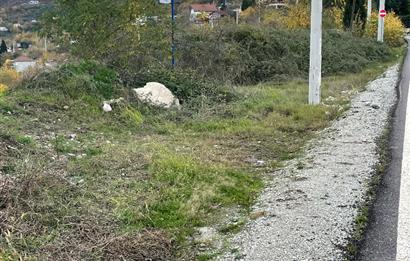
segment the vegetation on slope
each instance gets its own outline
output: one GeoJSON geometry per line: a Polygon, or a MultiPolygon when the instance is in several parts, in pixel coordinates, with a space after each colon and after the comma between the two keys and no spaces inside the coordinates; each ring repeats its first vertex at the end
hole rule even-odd
{"type": "Polygon", "coordinates": [[[180,111],[166,111],[141,105],[131,98],[114,108],[113,114],[101,112],[101,101],[106,98],[116,98],[120,89],[114,88],[118,76],[110,70],[96,64],[90,72],[88,62],[67,65],[46,76],[42,74],[1,95],[0,100],[0,170],[1,174],[0,187],[0,259],[59,260],[110,259],[120,256],[130,260],[149,258],[159,260],[203,258],[193,240],[197,227],[218,225],[219,231],[230,231],[229,225],[223,222],[226,209],[238,208],[245,212],[263,186],[263,173],[276,169],[282,161],[296,156],[307,140],[341,114],[348,105],[349,97],[364,87],[365,83],[381,72],[385,67],[374,67],[359,74],[328,77],[324,79],[324,97],[330,97],[320,106],[306,106],[307,84],[297,80],[282,84],[270,83],[232,88],[235,99],[216,103],[197,96],[196,111],[189,106],[180,111]],[[63,77],[69,68],[70,77],[63,77]]]}
{"type": "MultiPolygon", "coordinates": [[[[226,233],[239,225],[226,222],[226,213],[239,212],[245,215],[263,186],[263,174],[277,169],[286,160],[297,156],[306,142],[340,115],[348,106],[350,97],[363,88],[367,82],[382,72],[394,52],[385,45],[337,31],[326,31],[324,38],[324,58],[323,103],[318,106],[306,105],[308,87],[304,80],[308,71],[308,34],[307,30],[291,31],[266,27],[222,25],[212,29],[206,26],[199,29],[187,27],[185,31],[176,31],[177,51],[177,67],[172,71],[169,67],[169,25],[164,20],[139,22],[141,17],[155,15],[153,1],[95,1],[81,0],[73,2],[58,1],[56,8],[46,18],[45,33],[61,47],[86,60],[67,63],[56,69],[29,73],[15,88],[12,81],[0,91],[0,238],[0,260],[111,260],[119,257],[129,260],[178,260],[207,259],[194,239],[199,227],[216,226],[220,233],[226,233]],[[182,109],[167,111],[142,104],[131,95],[131,88],[140,87],[150,81],[159,81],[171,89],[182,102],[182,109]],[[113,104],[113,111],[108,113],[101,110],[103,100],[124,98],[113,104]]],[[[11,81],[13,74],[5,73],[11,81]]]]}

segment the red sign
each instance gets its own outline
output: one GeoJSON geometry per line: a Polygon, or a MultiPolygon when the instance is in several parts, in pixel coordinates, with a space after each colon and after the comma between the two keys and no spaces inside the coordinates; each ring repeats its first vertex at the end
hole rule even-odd
{"type": "Polygon", "coordinates": [[[384,10],[380,10],[379,13],[380,17],[382,17],[382,18],[386,16],[386,11],[384,10]]]}

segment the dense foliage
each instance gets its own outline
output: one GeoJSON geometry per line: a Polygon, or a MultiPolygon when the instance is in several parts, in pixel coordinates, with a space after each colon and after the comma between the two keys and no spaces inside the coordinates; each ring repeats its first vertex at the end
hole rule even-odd
{"type": "Polygon", "coordinates": [[[356,23],[364,25],[365,24],[367,15],[366,6],[367,1],[363,0],[347,0],[346,3],[344,11],[344,16],[343,21],[346,28],[353,29],[353,27],[356,23]]]}
{"type": "Polygon", "coordinates": [[[410,4],[409,0],[387,0],[386,3],[386,9],[389,11],[394,11],[401,19],[405,25],[406,27],[410,27],[410,4]]]}
{"type": "MultiPolygon", "coordinates": [[[[204,77],[221,81],[245,84],[278,79],[298,77],[306,77],[309,66],[309,31],[305,30],[294,31],[274,29],[267,27],[241,26],[239,27],[221,28],[222,31],[215,31],[193,30],[184,32],[178,45],[179,55],[178,67],[183,68],[194,68],[204,77]]],[[[365,38],[357,38],[348,33],[331,30],[324,33],[323,52],[323,71],[325,75],[346,72],[356,72],[369,63],[386,59],[391,55],[387,46],[365,38]]]]}
{"type": "Polygon", "coordinates": [[[234,98],[232,93],[223,86],[217,84],[211,79],[207,79],[197,76],[197,72],[189,69],[183,70],[178,69],[170,70],[167,68],[157,68],[159,67],[141,71],[133,75],[132,85],[136,87],[142,87],[148,82],[160,82],[167,86],[180,100],[182,103],[186,103],[198,97],[207,97],[215,101],[226,101],[234,98]]]}
{"type": "MultiPolygon", "coordinates": [[[[211,26],[206,25],[199,27],[177,23],[175,28],[176,64],[175,70],[170,70],[170,21],[164,12],[166,8],[148,0],[138,1],[125,0],[111,1],[82,0],[74,1],[57,0],[55,9],[46,16],[44,32],[80,57],[99,61],[116,70],[126,87],[142,87],[147,81],[159,81],[165,84],[184,102],[200,96],[224,98],[226,92],[217,86],[229,84],[250,84],[264,81],[281,80],[299,77],[307,78],[309,66],[309,4],[304,1],[285,12],[289,19],[284,19],[286,27],[275,27],[268,23],[261,25],[246,24],[238,26],[228,21],[211,26]]],[[[324,25],[335,30],[325,30],[323,44],[323,69],[324,75],[347,72],[357,72],[370,63],[387,59],[390,54],[387,46],[368,39],[355,37],[348,33],[341,32],[344,1],[326,1],[324,25]]],[[[362,12],[362,1],[356,0],[357,7],[355,12],[362,12]]]]}
{"type": "Polygon", "coordinates": [[[163,7],[155,1],[147,0],[140,0],[136,1],[130,0],[78,0],[74,1],[56,0],[54,8],[43,17],[43,34],[47,36],[62,47],[83,58],[96,59],[115,66],[119,68],[140,65],[152,56],[168,57],[169,53],[169,38],[165,34],[169,27],[168,19],[161,19],[163,7]]]}
{"type": "MultiPolygon", "coordinates": [[[[391,46],[398,47],[404,45],[404,39],[403,37],[405,29],[400,19],[394,12],[389,12],[385,18],[385,27],[384,38],[386,42],[391,46]]],[[[369,37],[375,38],[377,34],[378,24],[378,14],[375,12],[372,14],[370,22],[366,25],[365,35],[369,37]]]]}
{"type": "Polygon", "coordinates": [[[56,91],[65,95],[69,98],[77,99],[87,95],[92,95],[97,98],[106,99],[112,98],[120,95],[123,89],[120,83],[120,81],[116,72],[99,63],[90,61],[81,61],[83,62],[65,64],[56,70],[48,71],[44,71],[32,78],[28,78],[21,84],[30,89],[48,89],[51,91],[56,91]]]}

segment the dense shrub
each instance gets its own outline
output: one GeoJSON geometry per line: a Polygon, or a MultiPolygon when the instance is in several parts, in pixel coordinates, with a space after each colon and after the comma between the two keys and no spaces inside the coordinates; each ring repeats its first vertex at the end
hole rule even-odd
{"type": "Polygon", "coordinates": [[[217,84],[211,80],[208,81],[198,76],[196,72],[192,70],[171,70],[168,68],[151,68],[135,74],[132,85],[135,87],[143,87],[148,82],[159,82],[163,84],[168,88],[179,98],[182,103],[185,103],[197,97],[204,96],[216,101],[226,101],[232,99],[233,95],[227,88],[217,84]]]}
{"type": "MultiPolygon", "coordinates": [[[[223,82],[230,82],[244,84],[287,78],[300,77],[306,77],[309,69],[309,30],[286,30],[260,26],[248,26],[228,27],[207,31],[202,29],[187,31],[180,35],[178,46],[179,54],[178,67],[184,69],[194,69],[199,74],[207,78],[223,82]]],[[[391,57],[390,51],[388,47],[373,40],[355,37],[351,34],[333,30],[326,30],[323,36],[323,71],[325,75],[336,73],[351,72],[356,72],[373,61],[383,61],[391,57]]]]}
{"type": "Polygon", "coordinates": [[[90,95],[95,97],[99,97],[107,99],[120,95],[123,89],[116,72],[101,64],[93,61],[82,61],[77,63],[69,63],[62,66],[57,69],[49,71],[44,71],[29,79],[26,79],[21,85],[27,88],[33,88],[42,89],[57,90],[71,98],[78,98],[84,95],[90,95]]]}
{"type": "Polygon", "coordinates": [[[285,22],[287,28],[292,29],[309,28],[310,24],[310,5],[306,3],[300,3],[302,4],[292,5],[289,9],[288,15],[284,18],[285,22]]]}
{"type": "Polygon", "coordinates": [[[13,69],[7,66],[4,66],[0,68],[0,84],[2,84],[9,87],[12,87],[18,83],[20,79],[20,75],[13,69]]]}

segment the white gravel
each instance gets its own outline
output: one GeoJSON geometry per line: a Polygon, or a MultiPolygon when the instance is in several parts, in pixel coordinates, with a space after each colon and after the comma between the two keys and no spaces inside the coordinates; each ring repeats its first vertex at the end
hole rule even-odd
{"type": "Polygon", "coordinates": [[[369,84],[367,90],[361,93],[352,101],[351,108],[341,119],[335,122],[307,146],[304,157],[290,162],[285,168],[270,175],[270,183],[261,195],[254,208],[255,212],[266,212],[266,215],[256,220],[251,220],[239,234],[235,235],[231,242],[230,250],[218,260],[335,260],[341,260],[344,254],[342,249],[346,246],[354,227],[354,221],[358,213],[358,206],[363,203],[368,183],[372,175],[374,166],[378,163],[377,144],[377,139],[383,134],[389,117],[389,113],[396,101],[396,85],[399,78],[399,66],[397,65],[388,70],[379,78],[369,84]],[[300,161],[305,165],[300,169],[300,161]]]}

